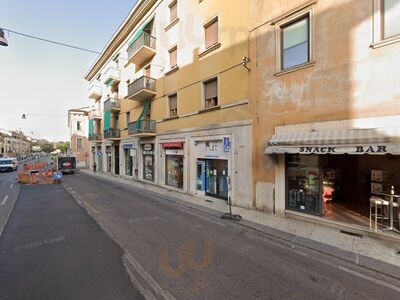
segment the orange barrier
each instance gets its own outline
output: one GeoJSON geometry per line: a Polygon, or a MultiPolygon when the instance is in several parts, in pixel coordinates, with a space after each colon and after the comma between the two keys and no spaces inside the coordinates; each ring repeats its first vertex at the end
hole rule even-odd
{"type": "Polygon", "coordinates": [[[54,179],[55,172],[52,166],[45,162],[36,162],[38,163],[24,164],[22,170],[18,172],[18,179],[21,184],[30,184],[57,183],[61,182],[61,179],[54,179]]]}

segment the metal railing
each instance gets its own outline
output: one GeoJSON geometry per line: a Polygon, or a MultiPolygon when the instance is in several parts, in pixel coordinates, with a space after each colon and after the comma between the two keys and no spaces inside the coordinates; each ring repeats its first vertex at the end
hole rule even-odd
{"type": "Polygon", "coordinates": [[[104,137],[105,139],[120,138],[120,129],[111,128],[107,130],[104,130],[104,137]]]}
{"type": "Polygon", "coordinates": [[[94,109],[90,111],[89,114],[89,119],[93,119],[91,120],[98,119],[102,119],[102,113],[101,111],[97,109],[94,109]]]}
{"type": "Polygon", "coordinates": [[[156,121],[154,120],[144,119],[139,121],[133,122],[128,124],[128,134],[148,133],[156,133],[156,121]]]}
{"type": "Polygon", "coordinates": [[[102,140],[102,135],[100,134],[89,134],[89,140],[92,141],[102,140]]]}
{"type": "Polygon", "coordinates": [[[128,54],[128,59],[132,59],[130,58],[142,47],[146,46],[155,50],[156,48],[156,38],[145,32],[143,32],[128,48],[127,50],[128,54]]]}
{"type": "Polygon", "coordinates": [[[104,102],[104,111],[107,111],[115,109],[116,110],[120,110],[121,106],[121,101],[119,99],[109,98],[104,102]]]}
{"type": "Polygon", "coordinates": [[[136,80],[132,83],[128,85],[128,97],[129,97],[135,94],[141,90],[145,90],[144,89],[156,92],[156,80],[150,77],[144,76],[143,76],[136,80]]]}

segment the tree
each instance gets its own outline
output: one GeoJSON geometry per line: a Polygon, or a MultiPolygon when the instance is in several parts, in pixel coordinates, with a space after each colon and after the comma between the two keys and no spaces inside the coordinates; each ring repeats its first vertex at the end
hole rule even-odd
{"type": "Polygon", "coordinates": [[[65,142],[61,141],[56,143],[56,149],[61,151],[63,153],[67,154],[67,153],[70,148],[70,142],[68,141],[65,142]]]}
{"type": "Polygon", "coordinates": [[[32,144],[32,146],[36,146],[40,147],[40,151],[42,151],[46,153],[50,153],[54,151],[55,149],[53,143],[51,143],[48,141],[44,139],[41,139],[32,144]]]}

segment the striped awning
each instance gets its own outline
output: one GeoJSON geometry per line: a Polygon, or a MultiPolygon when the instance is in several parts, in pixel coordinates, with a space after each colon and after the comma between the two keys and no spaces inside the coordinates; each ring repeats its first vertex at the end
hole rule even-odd
{"type": "Polygon", "coordinates": [[[268,143],[265,154],[281,153],[319,154],[342,154],[346,153],[351,154],[400,154],[400,128],[357,129],[341,129],[330,129],[290,132],[284,132],[275,134],[268,143]]]}

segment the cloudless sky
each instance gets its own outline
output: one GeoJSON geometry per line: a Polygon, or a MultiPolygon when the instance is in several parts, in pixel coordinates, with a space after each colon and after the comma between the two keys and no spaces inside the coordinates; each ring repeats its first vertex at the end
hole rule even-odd
{"type": "MultiPolygon", "coordinates": [[[[9,42],[9,47],[0,47],[0,128],[11,130],[20,129],[27,134],[37,138],[46,138],[52,140],[68,140],[67,113],[68,109],[88,106],[93,104],[87,97],[88,84],[83,77],[98,55],[45,43],[6,32],[6,37],[9,42]],[[28,114],[46,114],[59,116],[37,116],[28,114]],[[21,120],[22,112],[28,115],[26,120],[21,120]]],[[[0,27],[28,34],[62,42],[97,51],[101,51],[135,4],[135,0],[0,0],[0,27]]]]}

